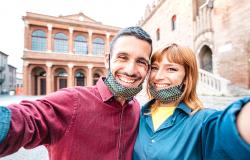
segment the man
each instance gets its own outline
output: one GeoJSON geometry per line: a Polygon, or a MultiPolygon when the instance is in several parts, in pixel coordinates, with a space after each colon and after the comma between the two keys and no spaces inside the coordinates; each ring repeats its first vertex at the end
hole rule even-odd
{"type": "Polygon", "coordinates": [[[149,69],[149,61],[152,50],[152,41],[149,35],[139,27],[129,27],[120,31],[113,40],[111,44],[110,54],[105,56],[105,65],[109,70],[106,78],[100,78],[96,85],[91,87],[78,87],[61,90],[36,101],[23,101],[19,104],[11,105],[6,108],[1,106],[0,111],[0,157],[13,153],[23,146],[26,148],[32,148],[41,145],[45,145],[48,149],[50,160],[64,160],[103,159],[112,160],[116,159],[123,160],[127,160],[132,158],[132,153],[137,131],[139,116],[139,103],[133,98],[142,88],[142,84],[146,76],[149,69]]]}

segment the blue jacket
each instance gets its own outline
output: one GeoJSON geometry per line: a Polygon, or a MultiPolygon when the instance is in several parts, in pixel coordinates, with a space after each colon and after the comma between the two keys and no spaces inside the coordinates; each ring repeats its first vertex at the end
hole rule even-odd
{"type": "Polygon", "coordinates": [[[246,97],[233,103],[229,107],[222,111],[217,111],[209,109],[203,109],[192,115],[191,110],[186,104],[180,103],[171,116],[154,132],[151,115],[146,113],[150,111],[149,107],[155,101],[151,101],[142,108],[140,122],[139,131],[134,149],[133,158],[135,160],[212,160],[229,160],[233,159],[238,160],[250,160],[250,145],[245,142],[240,136],[236,127],[236,116],[244,104],[250,101],[250,97],[246,97]]]}

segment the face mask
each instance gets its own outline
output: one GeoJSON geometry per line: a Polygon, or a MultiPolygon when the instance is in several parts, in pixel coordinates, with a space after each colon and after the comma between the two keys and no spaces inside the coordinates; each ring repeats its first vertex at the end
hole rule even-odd
{"type": "Polygon", "coordinates": [[[155,87],[155,86],[150,84],[150,88],[149,89],[150,93],[155,99],[160,101],[162,103],[168,103],[178,100],[181,96],[183,92],[183,84],[182,84],[175,86],[165,89],[162,89],[157,91],[155,87]]]}
{"type": "Polygon", "coordinates": [[[110,70],[109,71],[108,76],[106,78],[104,82],[108,87],[111,91],[115,97],[121,97],[126,99],[124,100],[132,100],[132,98],[142,90],[142,85],[141,83],[138,87],[134,88],[128,88],[123,86],[116,81],[110,70]]]}

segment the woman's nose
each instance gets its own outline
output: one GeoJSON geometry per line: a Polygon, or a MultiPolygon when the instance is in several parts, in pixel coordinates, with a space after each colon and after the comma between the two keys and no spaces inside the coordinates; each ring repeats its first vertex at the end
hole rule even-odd
{"type": "Polygon", "coordinates": [[[162,79],[164,78],[164,74],[160,68],[156,73],[155,78],[155,79],[159,79],[157,80],[162,79]]]}

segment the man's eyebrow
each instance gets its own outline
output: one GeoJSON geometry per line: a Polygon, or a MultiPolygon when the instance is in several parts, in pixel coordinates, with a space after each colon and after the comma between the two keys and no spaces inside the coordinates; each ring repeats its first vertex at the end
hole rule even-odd
{"type": "Polygon", "coordinates": [[[127,57],[128,53],[124,52],[118,52],[117,55],[126,55],[127,57]]]}
{"type": "Polygon", "coordinates": [[[147,59],[144,57],[139,57],[136,59],[140,60],[144,60],[148,62],[149,62],[149,59],[147,59]]]}

